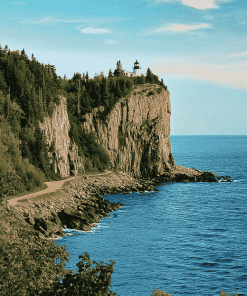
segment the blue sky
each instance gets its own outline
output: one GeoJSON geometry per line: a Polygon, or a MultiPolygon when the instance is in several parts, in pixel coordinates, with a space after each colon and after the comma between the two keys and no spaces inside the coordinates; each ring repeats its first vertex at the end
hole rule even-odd
{"type": "Polygon", "coordinates": [[[102,70],[107,74],[110,68],[114,71],[117,61],[121,60],[124,70],[131,70],[134,62],[138,60],[145,75],[147,67],[160,77],[162,77],[171,94],[172,111],[171,124],[171,134],[176,135],[205,134],[214,135],[247,135],[247,0],[94,0],[90,0],[10,1],[0,0],[0,43],[3,48],[6,44],[11,50],[24,49],[30,58],[33,53],[38,61],[47,64],[55,65],[58,75],[71,78],[74,72],[84,73],[88,70],[90,78],[102,70]]]}

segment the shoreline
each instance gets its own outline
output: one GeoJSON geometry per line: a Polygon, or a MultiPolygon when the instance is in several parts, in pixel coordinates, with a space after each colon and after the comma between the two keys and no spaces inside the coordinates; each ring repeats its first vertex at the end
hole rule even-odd
{"type": "MultiPolygon", "coordinates": [[[[141,191],[153,191],[157,190],[152,186],[150,181],[136,179],[124,173],[109,173],[102,175],[91,175],[78,177],[64,182],[64,187],[53,192],[42,195],[38,195],[30,199],[23,197],[11,203],[7,201],[3,202],[1,206],[6,215],[2,215],[6,218],[10,216],[15,218],[10,223],[11,226],[7,227],[6,232],[12,228],[16,228],[21,225],[27,229],[30,233],[34,232],[36,236],[43,239],[60,237],[65,235],[63,230],[64,226],[77,230],[88,231],[95,227],[95,223],[99,223],[102,218],[108,216],[108,213],[120,208],[123,205],[119,203],[111,203],[101,196],[106,195],[120,193],[127,193],[141,191]]],[[[6,228],[7,223],[4,223],[6,228]]]]}
{"type": "Polygon", "coordinates": [[[63,181],[63,187],[51,192],[42,195],[42,192],[31,199],[28,199],[29,195],[12,199],[1,204],[7,216],[15,216],[15,221],[11,222],[12,227],[16,227],[20,224],[30,232],[34,231],[36,235],[41,238],[54,238],[64,236],[64,226],[76,230],[89,231],[104,217],[108,216],[108,213],[120,208],[123,205],[119,203],[111,203],[101,196],[121,193],[125,194],[133,192],[158,191],[154,186],[169,182],[218,182],[221,180],[225,182],[231,182],[230,177],[219,177],[211,172],[204,172],[190,168],[175,166],[174,170],[163,174],[152,179],[138,179],[122,172],[108,172],[103,174],[80,176],[63,181]]]}

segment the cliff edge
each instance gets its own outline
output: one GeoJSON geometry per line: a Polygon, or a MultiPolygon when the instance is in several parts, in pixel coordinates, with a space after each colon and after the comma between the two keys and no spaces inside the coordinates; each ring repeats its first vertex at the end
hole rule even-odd
{"type": "MultiPolygon", "coordinates": [[[[156,84],[147,83],[135,86],[133,91],[126,97],[122,98],[118,101],[110,112],[106,115],[103,106],[94,109],[89,113],[84,116],[84,121],[81,125],[82,133],[87,134],[93,132],[97,143],[106,150],[110,157],[110,165],[112,170],[118,170],[137,178],[147,178],[152,179],[156,182],[200,182],[204,181],[209,182],[230,181],[230,177],[219,177],[211,172],[205,172],[190,168],[187,168],[176,165],[171,151],[170,132],[170,121],[171,111],[170,94],[168,90],[163,87],[156,84]]],[[[67,110],[66,98],[61,98],[60,106],[55,106],[53,115],[44,119],[44,122],[40,124],[51,152],[49,152],[53,159],[55,172],[59,172],[62,177],[67,177],[70,175],[77,175],[78,172],[84,172],[84,161],[82,157],[78,155],[78,148],[74,142],[69,136],[70,125],[67,110]]]]}
{"type": "Polygon", "coordinates": [[[86,114],[82,129],[84,133],[95,132],[98,143],[109,153],[111,161],[111,169],[118,169],[135,177],[152,178],[154,183],[161,182],[209,182],[232,181],[230,176],[220,177],[211,172],[205,172],[191,168],[188,168],[176,165],[172,153],[170,138],[170,121],[171,111],[170,94],[168,90],[156,84],[145,83],[147,84],[135,86],[134,90],[127,98],[123,98],[114,106],[113,110],[109,113],[104,121],[101,118],[100,114],[105,111],[103,107],[93,109],[91,113],[86,114]]]}
{"type": "Polygon", "coordinates": [[[98,142],[109,153],[111,161],[111,167],[128,173],[135,177],[146,176],[156,176],[164,172],[172,169],[175,164],[171,153],[170,132],[170,120],[171,112],[170,95],[169,91],[155,84],[137,85],[131,95],[126,98],[122,98],[114,107],[103,123],[99,115],[103,110],[99,108],[95,108],[92,113],[85,114],[86,121],[83,125],[83,132],[87,133],[92,132],[96,133],[98,142]]]}

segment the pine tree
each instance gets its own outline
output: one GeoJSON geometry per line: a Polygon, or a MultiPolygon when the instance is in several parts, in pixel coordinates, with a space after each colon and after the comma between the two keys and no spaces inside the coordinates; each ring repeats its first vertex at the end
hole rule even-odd
{"type": "Polygon", "coordinates": [[[145,79],[147,83],[154,83],[153,73],[151,72],[150,68],[147,68],[146,79],[145,79]]]}
{"type": "Polygon", "coordinates": [[[89,76],[87,71],[86,74],[85,79],[87,83],[89,80],[89,76]]]}
{"type": "Polygon", "coordinates": [[[118,61],[117,64],[116,68],[114,72],[114,76],[124,76],[124,70],[122,68],[121,61],[118,61]]]}
{"type": "Polygon", "coordinates": [[[2,71],[0,71],[0,90],[4,93],[6,94],[7,84],[2,73],[2,71]]]}
{"type": "Polygon", "coordinates": [[[110,68],[108,75],[108,77],[113,77],[113,74],[111,69],[110,68]]]}

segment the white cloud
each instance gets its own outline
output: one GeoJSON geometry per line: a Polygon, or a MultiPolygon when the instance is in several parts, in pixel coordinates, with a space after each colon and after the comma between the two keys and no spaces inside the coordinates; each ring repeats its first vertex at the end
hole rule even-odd
{"type": "Polygon", "coordinates": [[[84,28],[80,29],[80,32],[84,34],[106,34],[111,32],[107,29],[103,29],[91,28],[84,28]]]}
{"type": "Polygon", "coordinates": [[[151,0],[149,1],[153,1],[157,3],[164,2],[175,3],[179,3],[179,2],[185,5],[198,9],[203,10],[207,9],[218,8],[218,7],[217,3],[224,2],[231,2],[234,0],[151,0]]]}
{"type": "Polygon", "coordinates": [[[90,19],[72,20],[67,20],[57,19],[51,16],[47,16],[47,17],[39,19],[40,20],[29,21],[31,20],[23,21],[19,21],[19,23],[23,23],[38,24],[44,24],[61,23],[94,23],[101,22],[101,20],[90,19]]]}
{"type": "Polygon", "coordinates": [[[207,81],[209,81],[238,89],[247,90],[247,65],[239,64],[240,65],[234,64],[217,65],[213,64],[196,64],[192,62],[177,61],[165,62],[162,60],[158,60],[154,65],[152,69],[156,73],[161,76],[166,75],[177,77],[192,78],[207,81]]]}
{"type": "Polygon", "coordinates": [[[159,33],[160,33],[168,31],[169,32],[185,32],[198,30],[202,29],[206,29],[211,28],[211,25],[209,24],[204,23],[202,24],[193,25],[179,24],[172,24],[162,27],[161,27],[153,31],[159,33]]]}
{"type": "Polygon", "coordinates": [[[181,0],[184,5],[187,5],[197,9],[206,9],[217,8],[217,6],[215,4],[216,1],[214,0],[181,0]]]}

